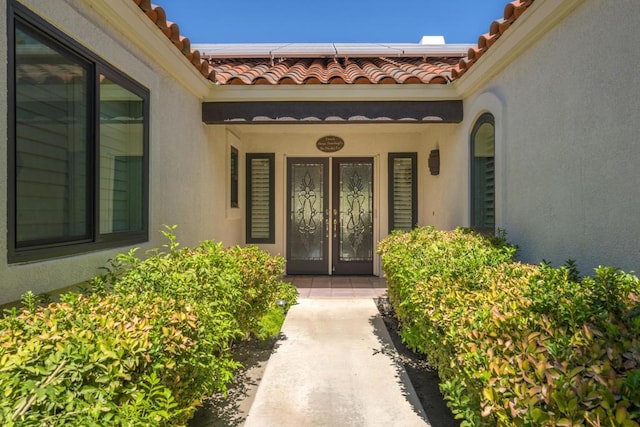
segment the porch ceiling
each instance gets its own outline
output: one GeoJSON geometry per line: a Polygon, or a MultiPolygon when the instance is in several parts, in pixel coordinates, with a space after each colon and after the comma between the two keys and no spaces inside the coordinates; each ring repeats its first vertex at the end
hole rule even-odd
{"type": "Polygon", "coordinates": [[[207,124],[220,124],[319,123],[460,123],[463,118],[463,103],[459,100],[448,100],[446,101],[337,101],[329,102],[317,101],[247,102],[204,102],[202,108],[202,121],[207,124]]]}

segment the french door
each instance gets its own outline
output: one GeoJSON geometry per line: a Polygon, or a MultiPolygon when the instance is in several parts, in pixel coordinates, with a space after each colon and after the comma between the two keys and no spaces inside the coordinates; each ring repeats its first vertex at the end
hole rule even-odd
{"type": "Polygon", "coordinates": [[[298,274],[371,275],[373,270],[373,158],[288,158],[287,163],[287,274],[298,274]]]}

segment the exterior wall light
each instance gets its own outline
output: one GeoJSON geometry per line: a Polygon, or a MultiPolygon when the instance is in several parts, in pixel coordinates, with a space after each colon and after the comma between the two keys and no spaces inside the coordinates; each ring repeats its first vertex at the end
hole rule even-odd
{"type": "Polygon", "coordinates": [[[440,171],[440,154],[439,149],[435,149],[430,152],[428,160],[428,165],[431,175],[439,175],[440,171]]]}

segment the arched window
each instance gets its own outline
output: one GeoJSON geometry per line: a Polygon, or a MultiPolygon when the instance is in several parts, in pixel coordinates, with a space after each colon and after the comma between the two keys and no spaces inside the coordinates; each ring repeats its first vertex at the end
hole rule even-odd
{"type": "Polygon", "coordinates": [[[471,227],[478,231],[493,234],[495,230],[495,164],[494,160],[495,148],[495,121],[493,115],[485,112],[477,121],[472,130],[470,143],[471,149],[471,227]]]}

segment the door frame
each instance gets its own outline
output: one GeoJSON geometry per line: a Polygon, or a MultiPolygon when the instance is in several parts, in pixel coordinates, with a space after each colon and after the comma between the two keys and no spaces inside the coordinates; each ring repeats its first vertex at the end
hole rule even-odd
{"type": "Polygon", "coordinates": [[[356,155],[346,156],[322,156],[306,155],[284,156],[283,192],[284,198],[284,204],[283,226],[282,231],[285,257],[287,261],[287,274],[347,275],[378,275],[380,264],[375,252],[375,248],[380,236],[379,204],[381,199],[380,193],[379,154],[360,156],[356,155]],[[329,214],[322,214],[323,222],[322,227],[328,233],[332,233],[333,211],[339,192],[334,190],[334,169],[336,172],[338,166],[334,167],[335,161],[367,161],[371,163],[372,169],[372,249],[373,253],[371,262],[362,262],[370,266],[363,272],[362,268],[344,268],[338,273],[334,272],[333,266],[334,258],[334,253],[337,249],[337,244],[333,244],[335,240],[331,235],[326,240],[325,249],[326,271],[319,272],[317,264],[305,266],[301,264],[297,264],[295,272],[289,272],[289,262],[291,248],[289,244],[291,197],[291,190],[289,181],[291,164],[297,160],[306,160],[322,162],[326,169],[325,180],[327,189],[326,194],[327,204],[324,209],[329,209],[329,214]]]}
{"type": "MultiPolygon", "coordinates": [[[[339,233],[336,239],[335,233],[331,241],[331,245],[332,251],[329,258],[332,275],[373,275],[375,252],[375,234],[374,232],[376,220],[374,212],[375,208],[376,194],[374,158],[371,156],[355,156],[353,157],[337,157],[331,159],[330,165],[332,177],[331,188],[331,203],[330,207],[332,211],[331,221],[333,222],[339,219],[340,212],[336,211],[336,207],[340,207],[340,195],[339,186],[340,164],[345,163],[366,163],[371,165],[371,196],[373,199],[371,202],[371,261],[340,261],[339,256],[339,246],[342,238],[339,233]]],[[[338,229],[342,228],[338,220],[338,229]]]]}
{"type": "Polygon", "coordinates": [[[324,259],[316,261],[295,261],[295,274],[319,274],[318,271],[324,270],[329,271],[331,263],[330,257],[331,255],[329,245],[330,239],[329,234],[329,221],[330,193],[331,159],[328,157],[314,157],[297,156],[286,158],[285,189],[285,228],[284,239],[286,248],[287,272],[289,273],[292,246],[289,245],[289,241],[291,222],[290,218],[291,212],[291,187],[289,179],[292,165],[297,161],[306,161],[324,165],[324,174],[322,183],[324,188],[323,200],[323,207],[326,212],[321,212],[322,221],[321,228],[322,235],[325,235],[322,253],[324,259]]]}

